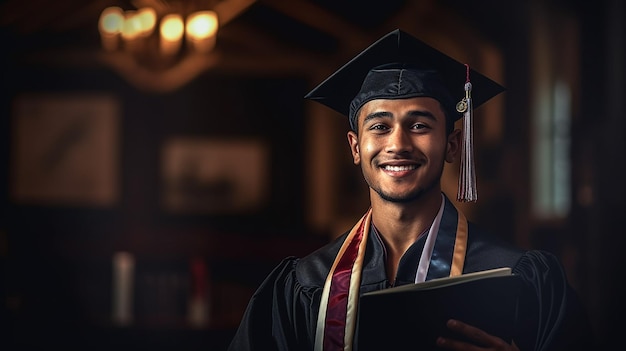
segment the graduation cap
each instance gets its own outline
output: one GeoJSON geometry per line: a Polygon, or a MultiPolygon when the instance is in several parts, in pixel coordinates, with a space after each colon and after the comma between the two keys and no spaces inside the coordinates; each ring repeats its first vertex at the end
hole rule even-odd
{"type": "Polygon", "coordinates": [[[396,29],[378,40],[336,71],[306,95],[305,98],[321,103],[348,117],[353,130],[357,130],[356,117],[360,108],[369,101],[377,99],[402,99],[416,97],[430,97],[439,101],[445,111],[447,123],[450,127],[463,116],[464,141],[462,145],[461,172],[457,201],[476,201],[477,197],[472,144],[472,110],[503,91],[504,87],[464,64],[435,49],[407,33],[396,29]]]}

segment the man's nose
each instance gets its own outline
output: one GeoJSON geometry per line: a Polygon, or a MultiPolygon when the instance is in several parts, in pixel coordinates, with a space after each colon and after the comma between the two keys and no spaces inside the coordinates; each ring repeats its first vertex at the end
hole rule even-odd
{"type": "Polygon", "coordinates": [[[412,147],[412,142],[409,131],[407,131],[401,128],[395,128],[389,135],[387,147],[387,152],[395,152],[397,153],[402,152],[406,152],[411,151],[412,147]]]}

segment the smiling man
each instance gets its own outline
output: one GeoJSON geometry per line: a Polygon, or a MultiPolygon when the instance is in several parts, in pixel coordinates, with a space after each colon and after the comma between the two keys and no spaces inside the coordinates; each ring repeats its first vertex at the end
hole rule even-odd
{"type": "Polygon", "coordinates": [[[357,122],[359,132],[348,131],[348,139],[355,164],[360,165],[365,179],[370,189],[370,200],[376,211],[372,211],[373,220],[379,232],[389,234],[379,236],[385,245],[387,260],[386,267],[391,286],[395,285],[396,272],[401,258],[408,249],[431,225],[442,203],[440,180],[443,172],[444,162],[453,162],[459,149],[460,134],[458,129],[449,134],[446,129],[446,117],[440,103],[432,97],[414,97],[405,99],[378,99],[367,102],[360,109],[357,122]]]}
{"type": "MultiPolygon", "coordinates": [[[[353,227],[334,241],[303,258],[288,257],[279,264],[260,286],[252,298],[229,350],[357,350],[369,345],[359,345],[358,312],[360,297],[365,293],[392,287],[507,266],[522,280],[515,333],[510,343],[462,321],[450,320],[447,325],[451,333],[428,342],[433,348],[459,350],[591,350],[591,335],[584,311],[568,282],[558,259],[548,252],[516,248],[483,231],[468,221],[442,191],[440,182],[445,162],[452,162],[460,158],[462,162],[458,201],[476,201],[471,138],[471,110],[504,90],[500,85],[398,29],[377,41],[312,90],[306,97],[319,102],[347,116],[352,127],[347,136],[354,163],[359,166],[369,187],[371,207],[353,227]],[[464,117],[464,130],[454,129],[455,121],[464,117]]],[[[388,318],[394,318],[395,311],[389,309],[388,318]]],[[[413,342],[400,347],[410,349],[413,342]]],[[[412,318],[428,318],[418,314],[412,318]]]]}

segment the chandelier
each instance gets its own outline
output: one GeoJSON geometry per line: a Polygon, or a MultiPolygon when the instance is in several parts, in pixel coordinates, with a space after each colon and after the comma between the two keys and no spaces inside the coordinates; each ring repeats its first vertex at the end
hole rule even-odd
{"type": "Polygon", "coordinates": [[[255,0],[224,0],[217,2],[212,6],[195,7],[183,6],[183,2],[170,3],[154,0],[136,1],[137,7],[129,9],[113,6],[103,9],[100,15],[98,25],[102,49],[101,60],[123,76],[134,85],[143,90],[165,92],[177,89],[217,62],[217,55],[214,51],[218,29],[252,4],[255,0]]]}

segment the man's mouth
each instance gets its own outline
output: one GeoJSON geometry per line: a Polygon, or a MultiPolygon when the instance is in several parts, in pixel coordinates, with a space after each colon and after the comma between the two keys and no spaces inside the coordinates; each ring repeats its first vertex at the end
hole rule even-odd
{"type": "Polygon", "coordinates": [[[404,165],[400,166],[390,165],[386,165],[382,167],[385,171],[397,172],[408,171],[413,170],[417,168],[417,165],[404,165]]]}

